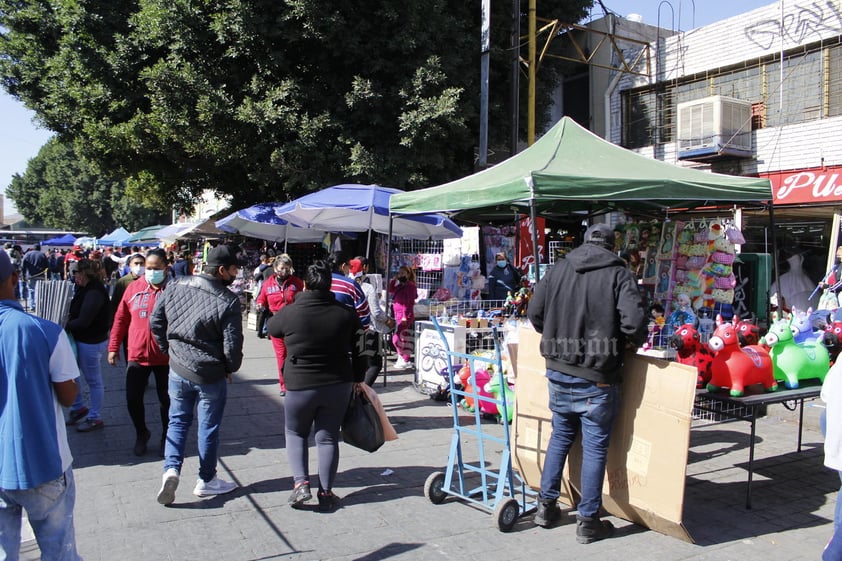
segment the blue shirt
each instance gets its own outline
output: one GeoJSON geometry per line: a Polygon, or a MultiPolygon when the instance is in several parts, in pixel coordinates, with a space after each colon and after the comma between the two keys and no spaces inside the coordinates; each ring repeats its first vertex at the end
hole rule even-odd
{"type": "Polygon", "coordinates": [[[52,384],[75,379],[80,374],[67,336],[60,326],[52,322],[24,312],[17,301],[0,299],[0,371],[4,374],[0,378],[0,488],[10,490],[31,489],[61,476],[71,466],[72,458],[67,441],[63,413],[52,384]]]}

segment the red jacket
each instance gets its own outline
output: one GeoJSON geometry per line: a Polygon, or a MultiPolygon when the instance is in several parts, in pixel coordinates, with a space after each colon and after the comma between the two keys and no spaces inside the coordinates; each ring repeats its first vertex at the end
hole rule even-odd
{"type": "Polygon", "coordinates": [[[118,352],[123,341],[127,339],[127,358],[129,362],[135,362],[143,366],[165,365],[169,363],[169,357],[161,351],[152,335],[149,324],[149,319],[158,297],[163,291],[159,288],[154,288],[144,277],[140,277],[128,285],[121,300],[117,306],[111,332],[108,348],[108,352],[118,352]]]}
{"type": "Polygon", "coordinates": [[[256,303],[269,309],[272,314],[276,313],[287,304],[292,303],[296,295],[304,289],[303,281],[297,277],[291,275],[284,280],[281,286],[278,285],[277,276],[271,275],[268,279],[263,282],[256,303]]]}

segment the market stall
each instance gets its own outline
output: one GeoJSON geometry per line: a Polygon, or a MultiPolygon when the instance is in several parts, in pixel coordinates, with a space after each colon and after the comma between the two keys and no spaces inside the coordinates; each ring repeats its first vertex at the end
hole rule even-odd
{"type": "MultiPolygon", "coordinates": [[[[509,212],[513,209],[529,216],[534,226],[539,218],[574,212],[583,213],[587,218],[610,211],[632,212],[643,219],[664,226],[673,212],[718,204],[768,203],[772,197],[769,180],[706,173],[652,160],[602,140],[565,117],[530,148],[492,168],[443,185],[393,196],[390,207],[395,216],[433,211],[455,215],[509,212]]],[[[691,540],[681,522],[686,458],[696,373],[682,365],[631,355],[627,374],[639,390],[624,396],[620,427],[611,445],[616,454],[609,464],[604,506],[611,513],[683,539],[691,540]],[[668,436],[663,432],[668,425],[674,429],[668,436]]],[[[521,349],[511,344],[519,370],[517,374],[515,431],[518,443],[514,453],[518,469],[532,487],[536,487],[548,435],[546,396],[543,359],[538,352],[537,333],[527,338],[520,329],[521,349]],[[531,391],[520,384],[532,382],[531,391]]],[[[730,245],[713,248],[706,236],[704,253],[685,245],[686,254],[679,253],[678,244],[695,242],[695,230],[675,225],[666,228],[671,247],[660,246],[664,231],[659,232],[651,277],[665,273],[668,283],[660,286],[665,294],[675,287],[675,261],[681,256],[699,252],[698,272],[706,267],[716,250],[733,256],[735,242],[725,237],[727,225],[720,220],[712,230],[730,245]]],[[[569,502],[575,494],[577,473],[566,474],[569,502]]],[[[719,268],[708,272],[730,285],[732,272],[719,268]]],[[[536,228],[532,228],[534,263],[540,263],[536,228]]],[[[701,301],[713,300],[712,293],[701,292],[701,301]]],[[[711,235],[711,222],[705,222],[705,236],[711,235]]]]}

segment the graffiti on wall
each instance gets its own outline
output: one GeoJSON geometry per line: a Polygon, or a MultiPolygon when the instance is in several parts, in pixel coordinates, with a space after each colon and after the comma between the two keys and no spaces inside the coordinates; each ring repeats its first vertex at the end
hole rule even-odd
{"type": "Polygon", "coordinates": [[[778,17],[755,22],[745,28],[744,32],[749,41],[763,49],[767,50],[779,44],[781,36],[787,44],[802,44],[812,34],[817,34],[816,40],[828,32],[835,34],[842,34],[842,15],[837,0],[825,0],[797,4],[791,8],[787,6],[782,18],[778,17]]]}

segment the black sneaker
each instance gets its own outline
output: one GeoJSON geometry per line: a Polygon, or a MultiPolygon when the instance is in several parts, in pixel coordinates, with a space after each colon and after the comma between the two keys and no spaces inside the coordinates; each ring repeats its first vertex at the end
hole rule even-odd
{"type": "Polygon", "coordinates": [[[308,501],[312,499],[312,494],[310,489],[309,482],[303,482],[296,485],[288,500],[288,502],[292,508],[298,508],[308,501]]]}
{"type": "Polygon", "coordinates": [[[600,520],[597,516],[589,517],[577,516],[577,529],[576,527],[577,542],[581,544],[587,544],[610,537],[614,534],[614,526],[610,521],[600,520]]]}
{"type": "Polygon", "coordinates": [[[70,410],[68,418],[66,421],[66,425],[71,426],[76,424],[87,416],[90,410],[86,407],[83,407],[77,410],[70,410]]]}
{"type": "Polygon", "coordinates": [[[561,510],[556,500],[550,499],[540,499],[537,508],[534,518],[534,523],[539,526],[544,528],[548,528],[561,517],[561,510]]]}
{"type": "Polygon", "coordinates": [[[152,434],[146,429],[142,434],[138,435],[133,449],[134,456],[142,456],[146,454],[147,450],[147,444],[152,434]]]}
{"type": "Polygon", "coordinates": [[[318,501],[318,508],[320,512],[331,512],[339,507],[340,498],[331,491],[322,491],[320,490],[317,495],[318,501]]]}

